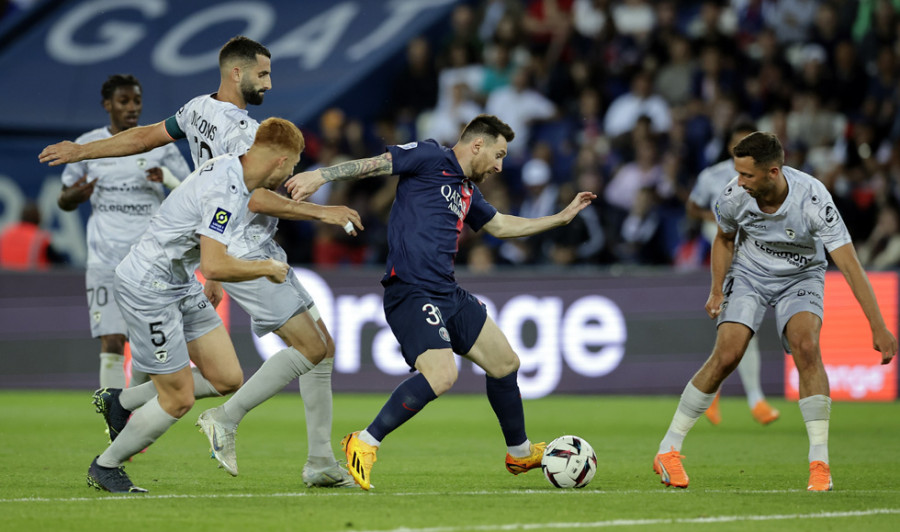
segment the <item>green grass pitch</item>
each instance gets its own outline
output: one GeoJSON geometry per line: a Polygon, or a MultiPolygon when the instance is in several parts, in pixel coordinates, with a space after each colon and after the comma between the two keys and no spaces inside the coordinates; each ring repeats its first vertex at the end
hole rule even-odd
{"type": "MultiPolygon", "coordinates": [[[[239,428],[237,441],[240,476],[232,478],[209,459],[207,439],[192,425],[201,411],[223,401],[205,399],[148,450],[125,467],[136,484],[151,490],[148,495],[124,496],[98,492],[86,486],[85,474],[91,459],[106,446],[101,420],[90,403],[90,392],[0,392],[0,530],[70,530],[111,531],[166,530],[261,532],[271,530],[334,531],[381,530],[434,532],[580,529],[585,530],[900,530],[900,406],[897,402],[874,404],[834,403],[832,414],[830,448],[835,492],[807,494],[807,437],[797,405],[775,399],[783,417],[768,428],[754,424],[742,397],[722,400],[723,422],[716,428],[701,418],[682,449],[692,485],[687,490],[665,489],[651,469],[652,456],[677,404],[675,397],[558,396],[525,402],[529,435],[535,442],[575,433],[590,441],[598,455],[599,467],[593,482],[582,490],[554,490],[537,470],[515,477],[504,471],[505,447],[496,421],[485,397],[447,394],[386,440],[371,475],[375,490],[367,493],[357,489],[307,489],[300,480],[300,471],[306,458],[306,438],[300,394],[281,394],[250,413],[239,428]]],[[[366,426],[388,395],[335,395],[334,450],[343,434],[366,426]]]]}

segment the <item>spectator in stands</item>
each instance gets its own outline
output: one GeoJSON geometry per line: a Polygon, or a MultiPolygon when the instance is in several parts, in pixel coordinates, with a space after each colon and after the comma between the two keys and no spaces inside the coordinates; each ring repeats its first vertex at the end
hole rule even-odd
{"type": "Polygon", "coordinates": [[[667,132],[671,126],[671,117],[668,103],[659,95],[652,93],[652,75],[649,71],[641,70],[636,73],[632,79],[630,92],[623,94],[614,100],[607,111],[604,122],[604,129],[607,135],[616,137],[630,133],[640,117],[645,116],[650,117],[652,130],[657,133],[667,132]]]}
{"type": "Polygon", "coordinates": [[[424,110],[434,108],[437,102],[438,86],[438,76],[428,41],[422,36],[413,39],[407,44],[406,55],[406,64],[401,74],[395,78],[390,101],[395,107],[392,111],[402,123],[411,123],[424,110]]]}
{"type": "Polygon", "coordinates": [[[687,38],[681,35],[676,35],[669,40],[667,50],[671,59],[660,67],[655,76],[654,85],[655,92],[661,95],[672,107],[686,104],[691,97],[692,92],[695,64],[687,38]]]}
{"type": "Polygon", "coordinates": [[[766,25],[773,29],[779,42],[783,44],[802,42],[807,39],[814,21],[819,1],[815,0],[764,0],[763,5],[763,15],[766,25]]]}
{"type": "Polygon", "coordinates": [[[639,189],[631,209],[623,222],[621,230],[621,240],[616,249],[616,254],[620,262],[632,264],[661,265],[670,263],[670,258],[666,250],[657,194],[652,186],[639,189]]]}
{"type": "Polygon", "coordinates": [[[494,90],[488,97],[485,109],[486,113],[497,116],[508,123],[513,130],[517,132],[517,142],[509,144],[509,160],[506,165],[515,165],[515,159],[521,159],[529,146],[531,125],[536,122],[553,118],[557,113],[556,105],[531,86],[531,73],[529,67],[521,67],[514,74],[511,85],[494,90]]]}
{"type": "Polygon", "coordinates": [[[0,267],[8,269],[21,270],[43,270],[49,268],[51,264],[60,264],[65,262],[64,258],[52,249],[50,233],[40,228],[41,215],[38,206],[34,202],[30,201],[23,206],[19,222],[8,225],[0,234],[0,267]]]}
{"type": "Polygon", "coordinates": [[[858,246],[858,253],[861,264],[868,270],[881,270],[894,269],[900,266],[900,213],[894,202],[888,202],[882,206],[875,226],[868,239],[858,246]]]}
{"type": "MultiPolygon", "coordinates": [[[[537,218],[551,215],[556,212],[559,189],[553,182],[551,167],[547,160],[551,155],[548,148],[538,153],[523,165],[521,178],[525,191],[525,197],[516,215],[526,218],[537,218]]],[[[537,235],[505,241],[500,248],[500,254],[508,261],[514,264],[531,263],[538,262],[540,255],[540,240],[537,235]]]]}
{"type": "Polygon", "coordinates": [[[473,100],[471,90],[467,84],[460,82],[453,86],[450,101],[440,105],[427,115],[423,115],[420,123],[426,138],[432,138],[443,144],[453,144],[457,139],[462,127],[482,112],[481,106],[473,100]]]}

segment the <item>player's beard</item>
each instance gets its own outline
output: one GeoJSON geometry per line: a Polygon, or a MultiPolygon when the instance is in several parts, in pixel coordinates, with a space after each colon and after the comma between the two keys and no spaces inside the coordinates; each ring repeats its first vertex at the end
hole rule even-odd
{"type": "Polygon", "coordinates": [[[241,84],[241,90],[245,103],[252,105],[261,105],[263,101],[265,91],[248,84],[241,84]]]}

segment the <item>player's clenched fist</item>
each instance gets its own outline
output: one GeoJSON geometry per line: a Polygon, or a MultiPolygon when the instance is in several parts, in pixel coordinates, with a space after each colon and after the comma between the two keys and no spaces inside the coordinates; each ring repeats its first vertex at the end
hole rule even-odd
{"type": "Polygon", "coordinates": [[[310,172],[303,172],[295,175],[288,180],[285,184],[286,188],[291,195],[292,199],[296,201],[300,201],[304,200],[313,194],[325,181],[320,171],[314,171],[310,172]]]}
{"type": "Polygon", "coordinates": [[[271,282],[277,284],[283,283],[286,279],[287,274],[290,268],[289,264],[270,258],[264,261],[269,272],[266,274],[266,278],[271,282]]]}

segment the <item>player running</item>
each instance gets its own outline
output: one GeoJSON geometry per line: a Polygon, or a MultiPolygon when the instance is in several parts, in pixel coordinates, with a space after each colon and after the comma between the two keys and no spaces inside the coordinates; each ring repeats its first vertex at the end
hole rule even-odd
{"type": "MultiPolygon", "coordinates": [[[[733,159],[730,157],[703,170],[699,175],[687,203],[687,217],[703,221],[703,235],[710,242],[714,241],[718,229],[713,211],[716,200],[727,185],[736,175],[733,159]]],[[[765,399],[760,380],[761,360],[757,336],[753,335],[737,368],[752,416],[760,424],[767,425],[777,420],[780,416],[780,412],[769,404],[765,399]]],[[[754,124],[747,122],[740,122],[733,127],[729,138],[728,153],[745,136],[757,130],[754,124]]],[[[719,406],[719,392],[705,414],[710,422],[717,426],[721,421],[721,412],[719,406]]]]}
{"type": "MultiPolygon", "coordinates": [[[[221,406],[201,414],[198,423],[208,438],[215,458],[231,475],[237,475],[235,436],[237,426],[247,412],[278,392],[295,378],[300,377],[300,388],[306,414],[309,454],[301,476],[308,486],[354,486],[349,474],[336,463],[331,445],[332,407],[331,379],[333,368],[334,343],[311,297],[291,271],[286,284],[274,285],[262,279],[224,285],[227,292],[252,318],[253,332],[260,336],[275,331],[289,346],[268,359],[234,396],[221,406]]],[[[187,138],[196,167],[213,157],[228,153],[244,153],[252,142],[258,123],[248,115],[246,106],[262,104],[265,92],[271,89],[271,54],[263,45],[245,37],[239,36],[228,41],[219,53],[220,83],[217,93],[198,96],[183,106],[176,115],[154,125],[135,128],[105,140],[81,145],[65,142],[45,148],[39,159],[52,165],[68,161],[135,153],[187,138]]],[[[269,258],[284,261],[287,255],[273,239],[278,219],[313,219],[342,226],[352,235],[363,226],[356,210],[341,206],[330,207],[292,201],[270,190],[254,191],[250,204],[253,214],[240,222],[229,245],[229,253],[239,258],[251,260],[269,258]]],[[[123,390],[99,390],[95,397],[98,408],[107,419],[112,435],[122,429],[131,411],[156,396],[156,390],[150,387],[123,390]]],[[[214,305],[222,298],[221,286],[215,282],[206,284],[206,294],[214,305]]]]}
{"type": "Polygon", "coordinates": [[[454,276],[454,262],[464,222],[476,231],[482,228],[499,239],[531,235],[567,224],[597,196],[590,192],[580,192],[564,210],[551,216],[529,219],[501,214],[484,199],[476,184],[501,171],[508,144],[514,137],[513,129],[493,115],[479,115],[466,126],[452,150],[430,140],[389,147],[384,154],[292,176],[286,185],[296,200],[303,200],[328,181],[343,181],[395,174],[400,176],[388,226],[389,251],[384,279],[384,308],[388,324],[398,340],[406,363],[421,372],[399,384],[371,424],[364,430],[347,435],[342,442],[351,475],[364,491],[371,488],[370,473],[382,440],[436,398],[451,388],[458,376],[453,353],[459,353],[485,370],[488,399],[499,420],[508,450],[505,467],[515,475],[540,466],[545,443],[532,444],[526,435],[523,408],[517,380],[519,359],[480,301],[457,285],[454,276]]]}
{"type": "MultiPolygon", "coordinates": [[[[164,146],[139,155],[67,164],[62,175],[62,188],[58,200],[59,208],[71,212],[90,199],[92,211],[87,223],[87,239],[86,289],[92,337],[100,339],[101,346],[99,379],[101,387],[125,388],[124,358],[127,328],[113,297],[114,270],[147,227],[151,217],[165,197],[164,185],[173,189],[191,170],[176,146],[164,146]]],[[[101,90],[103,107],[109,115],[109,125],[89,131],[76,139],[79,144],[106,138],[138,125],[142,107],[142,90],[140,82],[134,76],[117,74],[109,77],[103,84],[101,90]]],[[[146,382],[146,377],[132,372],[132,385],[146,382]]]]}
{"type": "Polygon", "coordinates": [[[122,467],[126,460],[150,445],[193,406],[195,398],[232,392],[240,386],[243,376],[234,348],[218,314],[214,311],[194,273],[199,268],[207,279],[235,282],[263,277],[270,283],[283,283],[291,267],[276,259],[242,260],[227,254],[227,246],[236,238],[239,221],[247,214],[252,192],[258,188],[275,189],[292,171],[304,146],[303,137],[295,125],[283,119],[271,118],[261,124],[252,147],[243,155],[227,154],[206,162],[192,174],[168,198],[153,217],[147,230],[116,269],[115,295],[128,327],[135,367],[150,375],[158,393],[138,410],[106,450],[91,463],[87,479],[90,486],[112,492],[132,493],[148,491],[134,486],[122,467]],[[197,372],[191,372],[189,358],[197,365],[197,372]]]}
{"type": "Polygon", "coordinates": [[[881,352],[883,365],[888,363],[897,353],[897,341],[886,327],[871,285],[859,262],[846,227],[824,185],[814,177],[784,165],[784,151],[775,134],[753,132],[732,148],[737,175],[720,194],[715,209],[719,229],[712,248],[711,289],[705,308],[711,318],[718,318],[717,340],[711,356],[687,385],[652,465],[665,485],[686,488],[689,482],[680,453],[685,436],[714,399],[721,383],[737,367],[752,335],[758,330],[767,306],[775,307],[776,323],[785,349],[792,354],[799,376],[799,405],[809,438],[809,491],[828,491],[833,488],[828,455],[828,430],[831,404],[828,379],[821,358],[819,339],[822,322],[826,251],[843,274],[866,316],[872,331],[874,348],[881,352]]]}

